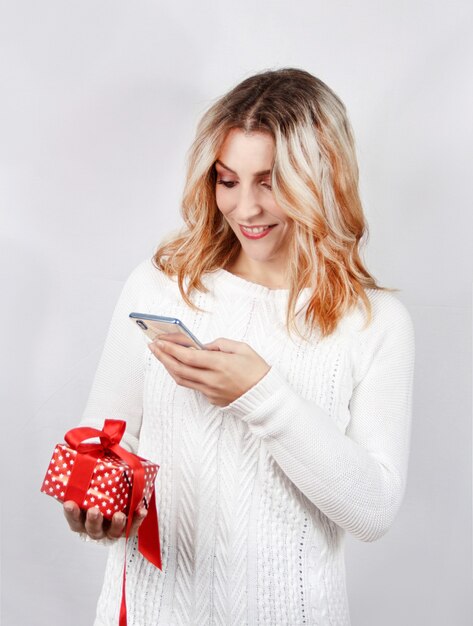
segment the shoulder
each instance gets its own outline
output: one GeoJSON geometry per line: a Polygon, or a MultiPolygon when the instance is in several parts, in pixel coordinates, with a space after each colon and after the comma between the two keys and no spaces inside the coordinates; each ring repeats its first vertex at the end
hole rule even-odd
{"type": "Polygon", "coordinates": [[[129,274],[124,285],[137,290],[147,290],[151,288],[168,288],[177,284],[175,281],[167,276],[155,266],[152,258],[146,258],[133,268],[129,274]]]}
{"type": "Polygon", "coordinates": [[[372,321],[373,329],[379,331],[384,330],[388,332],[391,330],[398,330],[413,331],[413,323],[411,315],[406,306],[398,297],[391,292],[369,288],[366,292],[371,304],[372,310],[372,321]]]}
{"type": "Polygon", "coordinates": [[[365,291],[371,305],[371,321],[366,325],[367,318],[364,303],[359,303],[353,313],[348,317],[347,324],[353,340],[354,357],[357,364],[357,378],[361,378],[373,362],[381,358],[386,363],[393,361],[391,363],[412,361],[414,357],[414,345],[415,341],[413,320],[407,307],[398,297],[391,292],[381,290],[369,289],[365,291]]]}
{"type": "Polygon", "coordinates": [[[371,319],[367,324],[367,311],[364,303],[360,300],[354,309],[353,308],[343,321],[343,325],[353,333],[358,334],[363,338],[386,335],[396,331],[413,332],[413,323],[411,315],[406,306],[398,297],[391,292],[374,289],[367,289],[365,292],[370,303],[371,309],[371,319]]]}
{"type": "Polygon", "coordinates": [[[122,305],[131,309],[147,312],[149,307],[178,291],[177,282],[169,278],[154,265],[152,258],[147,258],[134,267],[130,272],[125,280],[121,290],[120,301],[122,305]]]}
{"type": "Polygon", "coordinates": [[[148,257],[140,262],[140,263],[133,268],[129,274],[128,279],[134,281],[138,282],[143,281],[152,281],[168,279],[167,278],[164,273],[159,270],[155,265],[152,257],[148,257]]]}

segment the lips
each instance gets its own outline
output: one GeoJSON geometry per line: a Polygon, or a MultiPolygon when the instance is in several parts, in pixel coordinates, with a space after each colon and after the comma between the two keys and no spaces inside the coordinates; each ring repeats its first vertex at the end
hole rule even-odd
{"type": "Polygon", "coordinates": [[[259,239],[266,236],[276,225],[263,225],[248,227],[242,226],[244,225],[239,225],[241,231],[244,236],[249,239],[259,239]]]}

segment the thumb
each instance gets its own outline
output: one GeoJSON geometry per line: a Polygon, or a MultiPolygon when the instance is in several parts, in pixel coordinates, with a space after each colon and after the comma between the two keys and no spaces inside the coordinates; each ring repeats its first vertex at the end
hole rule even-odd
{"type": "Polygon", "coordinates": [[[246,345],[242,342],[232,340],[224,338],[219,338],[209,343],[205,344],[205,348],[209,350],[216,350],[225,352],[230,353],[239,353],[243,352],[246,345]]]}

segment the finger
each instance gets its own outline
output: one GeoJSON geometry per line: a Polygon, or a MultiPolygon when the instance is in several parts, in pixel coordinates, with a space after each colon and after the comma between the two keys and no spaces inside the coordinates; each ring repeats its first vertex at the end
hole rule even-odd
{"type": "Polygon", "coordinates": [[[85,529],[84,524],[84,520],[79,507],[74,501],[66,501],[63,506],[63,511],[66,519],[71,530],[75,532],[84,532],[85,529]]]}
{"type": "Polygon", "coordinates": [[[203,384],[210,384],[214,374],[211,370],[192,367],[184,364],[168,354],[160,353],[158,357],[161,362],[166,368],[170,374],[178,384],[186,383],[203,384]]]}
{"type": "Polygon", "coordinates": [[[193,350],[177,345],[172,342],[157,342],[153,349],[155,356],[162,362],[166,361],[166,364],[185,365],[194,370],[206,370],[210,368],[204,366],[202,362],[204,359],[194,357],[195,354],[202,351],[193,350]]]}
{"type": "Polygon", "coordinates": [[[218,350],[223,352],[232,353],[246,353],[249,347],[246,343],[225,338],[219,338],[203,346],[208,350],[218,350]]]}
{"type": "Polygon", "coordinates": [[[204,349],[214,351],[220,351],[220,348],[214,343],[216,342],[212,342],[210,343],[204,344],[204,349]]]}
{"type": "Polygon", "coordinates": [[[96,507],[92,507],[87,511],[85,523],[85,529],[87,533],[93,539],[102,539],[105,535],[103,528],[103,516],[100,510],[96,507]]]}
{"type": "Polygon", "coordinates": [[[197,367],[184,363],[170,354],[160,351],[158,358],[174,379],[177,382],[185,381],[199,384],[210,385],[220,370],[221,366],[216,360],[212,368],[197,367]]]}
{"type": "Polygon", "coordinates": [[[173,342],[167,341],[168,342],[158,340],[155,344],[155,355],[157,356],[161,353],[163,353],[171,356],[177,360],[196,369],[219,369],[220,365],[218,360],[220,356],[210,351],[202,350],[190,350],[189,348],[178,345],[173,342]]]}
{"type": "Polygon", "coordinates": [[[131,526],[130,533],[131,536],[136,535],[138,532],[139,528],[143,522],[147,515],[148,510],[144,507],[142,507],[137,511],[135,512],[131,526]]]}
{"type": "Polygon", "coordinates": [[[123,534],[125,528],[126,522],[126,517],[122,512],[118,512],[113,515],[110,526],[106,533],[107,537],[111,539],[116,539],[120,538],[123,534]]]}
{"type": "Polygon", "coordinates": [[[166,333],[160,334],[158,340],[164,341],[178,345],[186,347],[192,347],[195,345],[190,338],[186,335],[180,332],[176,332],[172,333],[166,333]]]}
{"type": "MultiPolygon", "coordinates": [[[[157,357],[166,368],[168,372],[178,385],[200,392],[205,395],[212,404],[217,404],[216,400],[214,380],[219,370],[200,369],[186,366],[169,355],[167,355],[157,349],[157,357]]],[[[227,401],[222,404],[223,406],[229,402],[227,401]]]]}

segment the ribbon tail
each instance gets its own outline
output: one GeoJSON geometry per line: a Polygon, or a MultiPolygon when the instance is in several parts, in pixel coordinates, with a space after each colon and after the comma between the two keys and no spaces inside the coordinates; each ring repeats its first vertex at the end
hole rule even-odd
{"type": "Polygon", "coordinates": [[[119,620],[119,626],[127,626],[127,618],[126,595],[126,555],[127,539],[125,543],[124,554],[124,563],[122,581],[122,594],[120,607],[119,620]]]}
{"type": "Polygon", "coordinates": [[[155,495],[154,490],[149,503],[147,515],[141,524],[138,533],[138,547],[139,551],[145,558],[159,569],[162,570],[161,552],[157,511],[155,495]]]}
{"type": "Polygon", "coordinates": [[[122,593],[119,616],[119,626],[127,626],[127,617],[126,594],[126,574],[127,552],[127,548],[128,542],[130,535],[133,515],[129,515],[127,520],[125,536],[124,557],[122,580],[122,593]]]}

